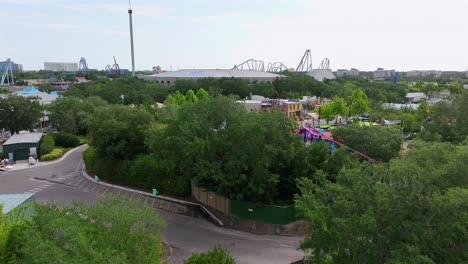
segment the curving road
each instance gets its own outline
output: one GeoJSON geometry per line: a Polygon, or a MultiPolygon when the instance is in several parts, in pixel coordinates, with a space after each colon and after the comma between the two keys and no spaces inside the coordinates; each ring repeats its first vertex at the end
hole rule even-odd
{"type": "MultiPolygon", "coordinates": [[[[204,219],[198,219],[172,213],[162,210],[156,209],[157,213],[166,221],[167,225],[161,232],[170,245],[173,252],[169,258],[169,263],[181,263],[194,252],[206,252],[216,245],[220,245],[228,249],[235,258],[237,263],[266,263],[289,263],[299,260],[304,254],[298,249],[301,238],[293,237],[283,237],[267,235],[259,235],[218,227],[204,219]]],[[[45,165],[6,172],[0,171],[0,194],[32,192],[36,192],[35,199],[40,203],[53,201],[68,204],[76,201],[93,202],[104,197],[108,192],[116,192],[111,188],[95,184],[86,179],[81,175],[82,153],[87,146],[81,146],[71,152],[61,161],[45,165]]],[[[147,202],[145,197],[118,191],[133,198],[147,202]]],[[[153,207],[164,207],[164,204],[156,204],[152,203],[153,207]]]]}

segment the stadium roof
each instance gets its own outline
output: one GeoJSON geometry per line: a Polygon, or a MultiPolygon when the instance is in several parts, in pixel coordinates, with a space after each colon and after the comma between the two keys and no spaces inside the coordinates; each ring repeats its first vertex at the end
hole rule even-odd
{"type": "Polygon", "coordinates": [[[228,70],[222,69],[186,69],[182,70],[166,72],[141,77],[146,80],[167,81],[174,81],[178,79],[190,79],[213,78],[239,78],[249,80],[266,81],[270,81],[283,76],[276,74],[267,72],[248,70],[240,70],[232,69],[228,70]]]}

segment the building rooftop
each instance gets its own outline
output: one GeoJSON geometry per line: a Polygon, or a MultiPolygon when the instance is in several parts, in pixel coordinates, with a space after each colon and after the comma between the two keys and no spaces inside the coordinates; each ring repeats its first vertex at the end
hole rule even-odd
{"type": "Polygon", "coordinates": [[[382,107],[386,109],[395,109],[410,108],[414,110],[418,109],[419,108],[419,104],[407,104],[389,103],[386,103],[382,104],[382,107]]]}
{"type": "Polygon", "coordinates": [[[407,93],[405,97],[408,98],[421,97],[425,97],[426,95],[422,92],[409,92],[411,93],[407,93]]]}
{"type": "Polygon", "coordinates": [[[228,70],[224,69],[183,69],[183,70],[164,72],[147,76],[143,76],[143,79],[150,80],[165,79],[163,78],[172,79],[178,78],[185,79],[213,78],[230,78],[257,79],[274,79],[282,76],[277,74],[267,72],[248,70],[240,70],[232,69],[228,70]]]}
{"type": "Polygon", "coordinates": [[[3,206],[3,214],[7,214],[14,209],[30,199],[30,198],[34,196],[34,193],[26,193],[22,194],[1,194],[0,197],[0,202],[3,206]]]}
{"type": "Polygon", "coordinates": [[[23,89],[24,90],[16,91],[15,94],[28,97],[37,97],[40,99],[40,103],[43,104],[49,104],[56,100],[58,97],[58,95],[55,91],[50,94],[43,92],[40,91],[33,86],[28,86],[23,89]]]}
{"type": "Polygon", "coordinates": [[[26,143],[38,143],[41,139],[43,135],[42,133],[26,133],[22,134],[15,134],[10,137],[3,145],[19,144],[26,143]]]}

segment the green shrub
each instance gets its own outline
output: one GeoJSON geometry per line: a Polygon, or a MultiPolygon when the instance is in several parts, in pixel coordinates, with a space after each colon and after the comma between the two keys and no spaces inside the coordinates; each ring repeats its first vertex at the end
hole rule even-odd
{"type": "Polygon", "coordinates": [[[88,143],[88,139],[84,136],[79,136],[79,144],[82,145],[88,143]]]}
{"type": "Polygon", "coordinates": [[[85,162],[87,169],[96,175],[98,175],[101,179],[110,181],[116,183],[128,185],[132,185],[132,180],[130,177],[130,161],[126,160],[117,160],[99,156],[97,152],[94,148],[88,148],[83,154],[83,158],[85,162]]]}
{"type": "Polygon", "coordinates": [[[183,262],[185,263],[183,264],[235,264],[235,260],[234,259],[229,253],[227,250],[217,246],[210,251],[206,253],[193,253],[191,257],[183,262]]]}
{"type": "Polygon", "coordinates": [[[145,189],[152,188],[156,188],[159,192],[167,194],[186,195],[190,194],[190,180],[179,175],[176,175],[163,169],[161,164],[159,164],[157,159],[150,155],[144,155],[134,159],[131,169],[131,178],[136,187],[145,189]]]}
{"type": "Polygon", "coordinates": [[[42,139],[39,150],[40,156],[42,156],[48,154],[54,149],[55,145],[55,141],[53,136],[49,134],[43,137],[42,138],[42,139]]]}
{"type": "Polygon", "coordinates": [[[132,160],[118,160],[100,156],[94,148],[88,148],[83,154],[83,158],[89,171],[103,179],[115,183],[135,187],[140,189],[149,190],[154,187],[161,193],[167,194],[186,195],[190,194],[190,183],[189,179],[167,173],[162,170],[156,159],[149,155],[144,155],[132,160]]]}
{"type": "Polygon", "coordinates": [[[68,133],[54,133],[53,135],[55,140],[55,144],[58,146],[60,146],[66,148],[72,148],[77,146],[80,144],[80,140],[79,137],[76,136],[68,133]]]}
{"type": "Polygon", "coordinates": [[[31,226],[31,222],[27,221],[16,221],[10,225],[8,229],[8,236],[5,242],[4,249],[4,260],[3,258],[4,263],[17,263],[15,262],[21,255],[21,251],[24,242],[26,238],[26,233],[31,226]]]}
{"type": "Polygon", "coordinates": [[[0,263],[3,263],[3,261],[5,254],[5,247],[8,235],[7,233],[6,226],[4,223],[4,217],[2,212],[3,208],[3,206],[4,205],[0,204],[0,263]]]}
{"type": "Polygon", "coordinates": [[[55,148],[48,154],[46,154],[40,157],[42,161],[48,161],[53,160],[59,158],[63,155],[64,151],[62,148],[55,148]]]}

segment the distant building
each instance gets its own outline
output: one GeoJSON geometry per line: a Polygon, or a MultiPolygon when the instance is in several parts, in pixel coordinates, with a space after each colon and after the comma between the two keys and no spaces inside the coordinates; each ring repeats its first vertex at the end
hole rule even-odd
{"type": "Polygon", "coordinates": [[[358,70],[354,68],[349,69],[351,70],[343,69],[339,69],[336,71],[336,75],[337,77],[352,76],[354,77],[359,76],[359,70],[358,70]]]}
{"type": "Polygon", "coordinates": [[[415,71],[410,71],[406,72],[406,76],[407,78],[414,77],[430,77],[428,76],[437,77],[435,78],[441,77],[442,73],[442,71],[430,70],[426,71],[422,71],[414,70],[415,71]]]}
{"type": "Polygon", "coordinates": [[[426,101],[427,100],[427,96],[422,92],[413,92],[411,93],[407,93],[405,97],[405,103],[417,103],[422,101],[426,101]]]}
{"type": "Polygon", "coordinates": [[[46,79],[26,79],[23,81],[27,83],[27,85],[34,85],[47,84],[48,82],[48,80],[46,79]]]}
{"type": "Polygon", "coordinates": [[[277,99],[273,99],[272,98],[271,103],[274,108],[278,108],[283,111],[286,115],[286,116],[294,119],[295,120],[304,120],[302,113],[303,108],[302,107],[303,103],[299,100],[293,100],[277,99]]]}
{"type": "Polygon", "coordinates": [[[157,74],[142,76],[143,80],[155,81],[169,86],[175,83],[176,80],[186,79],[190,80],[194,80],[206,78],[238,78],[250,81],[273,82],[275,79],[283,77],[277,74],[267,72],[248,70],[244,70],[232,69],[228,70],[218,69],[185,69],[183,70],[163,72],[157,74]]]}
{"type": "Polygon", "coordinates": [[[56,62],[44,62],[44,70],[57,71],[78,71],[78,63],[74,63],[56,62]]]}
{"type": "Polygon", "coordinates": [[[31,156],[37,158],[39,153],[40,142],[42,138],[43,134],[41,133],[22,133],[18,134],[13,134],[3,145],[3,152],[8,159],[16,161],[19,160],[26,160],[31,156]]]}
{"type": "Polygon", "coordinates": [[[78,83],[88,82],[88,80],[84,77],[75,77],[75,79],[77,82],[78,83]]]}
{"type": "Polygon", "coordinates": [[[321,82],[326,79],[335,79],[335,77],[333,73],[330,69],[314,69],[312,70],[313,71],[306,74],[321,82]]]}
{"type": "Polygon", "coordinates": [[[262,101],[258,100],[240,100],[235,102],[243,105],[247,111],[260,111],[261,109],[261,107],[262,101]]]}
{"type": "Polygon", "coordinates": [[[382,103],[382,108],[387,109],[401,109],[410,108],[414,110],[418,109],[419,108],[419,104],[407,104],[389,103],[384,103],[383,105],[382,103]]]}
{"type": "Polygon", "coordinates": [[[22,90],[16,91],[15,94],[18,95],[28,97],[38,97],[39,99],[40,104],[45,105],[52,103],[54,101],[58,98],[58,94],[54,92],[50,94],[37,90],[34,86],[27,86],[22,90]]]}
{"type": "Polygon", "coordinates": [[[9,59],[5,60],[7,61],[0,61],[0,76],[7,68],[8,64],[12,64],[11,65],[12,72],[23,72],[23,66],[21,64],[17,64],[12,61],[9,59]]]}
{"type": "Polygon", "coordinates": [[[377,70],[373,72],[373,79],[376,80],[383,80],[392,78],[395,74],[395,70],[394,69],[390,70],[385,70],[382,68],[378,68],[377,70]]]}

